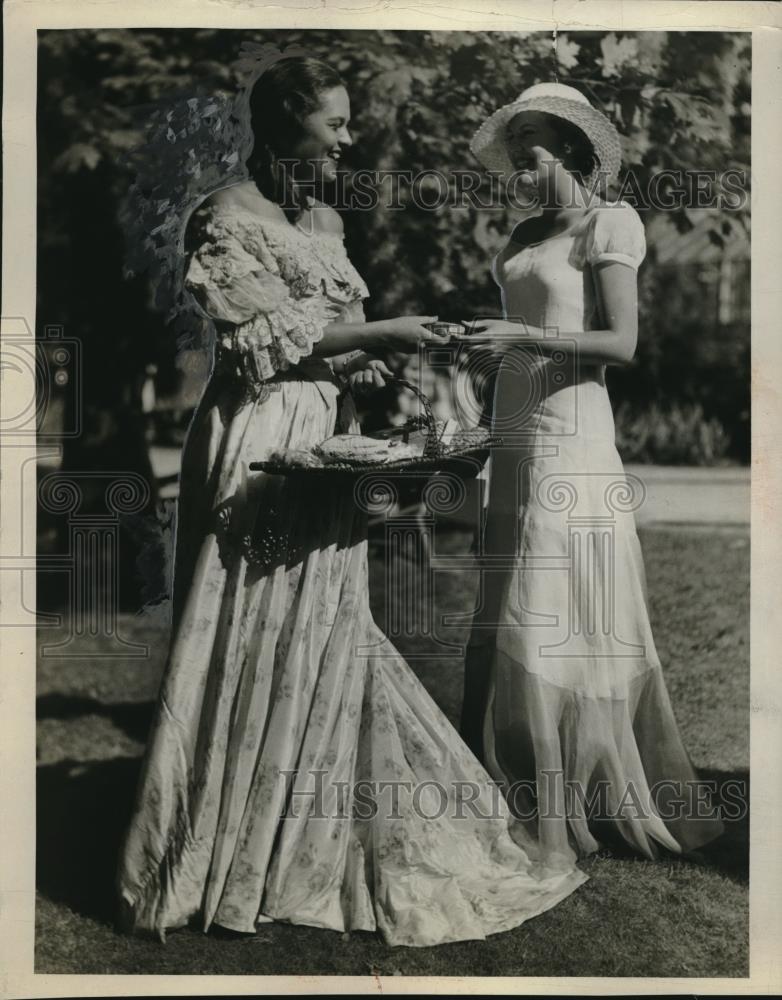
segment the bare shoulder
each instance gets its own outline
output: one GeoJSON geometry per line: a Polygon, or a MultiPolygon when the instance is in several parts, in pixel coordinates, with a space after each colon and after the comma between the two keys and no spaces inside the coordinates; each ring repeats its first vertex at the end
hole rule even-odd
{"type": "Polygon", "coordinates": [[[341,236],[344,234],[344,226],[343,221],[339,213],[332,207],[320,201],[313,200],[311,209],[314,226],[318,231],[341,236]]]}
{"type": "Polygon", "coordinates": [[[185,244],[186,250],[199,244],[204,234],[204,228],[214,216],[215,212],[224,211],[241,211],[253,215],[256,219],[279,222],[284,217],[279,207],[261,195],[256,186],[250,181],[245,181],[214,191],[205,198],[190,215],[185,228],[185,244]]]}

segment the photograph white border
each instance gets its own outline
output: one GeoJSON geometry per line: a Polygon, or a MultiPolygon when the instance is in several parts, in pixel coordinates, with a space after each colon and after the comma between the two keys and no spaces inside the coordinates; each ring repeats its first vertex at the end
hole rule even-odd
{"type": "MultiPolygon", "coordinates": [[[[35,629],[0,628],[0,805],[3,821],[0,861],[0,993],[5,997],[362,993],[537,994],[698,994],[764,995],[782,992],[782,860],[780,818],[782,704],[780,567],[782,563],[782,467],[779,442],[782,425],[782,193],[782,4],[758,2],[601,2],[590,0],[457,0],[448,3],[423,0],[322,0],[276,0],[270,5],[242,0],[5,0],[4,19],[2,334],[16,336],[20,316],[35,330],[36,190],[36,32],[38,28],[163,27],[285,28],[562,31],[593,30],[752,30],[752,463],[751,742],[750,975],[748,979],[658,978],[460,978],[299,976],[36,975],[33,970],[35,896],[35,629]]],[[[36,494],[34,450],[1,440],[0,553],[35,552],[35,523],[28,508],[36,494]],[[23,496],[28,509],[22,519],[23,496]]],[[[0,608],[18,603],[16,574],[0,574],[0,608]]],[[[15,402],[10,393],[0,396],[3,415],[13,413],[15,402]]]]}

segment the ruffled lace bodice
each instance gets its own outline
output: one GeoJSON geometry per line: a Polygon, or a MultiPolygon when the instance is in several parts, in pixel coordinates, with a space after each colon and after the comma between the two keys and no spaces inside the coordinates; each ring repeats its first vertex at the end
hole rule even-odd
{"type": "Polygon", "coordinates": [[[325,326],[336,320],[359,321],[363,318],[362,300],[368,297],[368,288],[347,257],[342,235],[325,232],[307,233],[293,225],[258,218],[254,213],[239,207],[214,206],[200,212],[194,218],[195,249],[189,261],[185,283],[216,328],[216,370],[233,375],[247,386],[256,387],[310,355],[315,344],[322,338],[325,326]]]}

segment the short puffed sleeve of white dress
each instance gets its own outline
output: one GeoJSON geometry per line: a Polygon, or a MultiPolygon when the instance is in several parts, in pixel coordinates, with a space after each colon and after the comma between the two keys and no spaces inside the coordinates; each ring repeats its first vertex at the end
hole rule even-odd
{"type": "Polygon", "coordinates": [[[585,232],[585,256],[588,263],[592,265],[607,262],[618,262],[628,265],[637,270],[646,255],[646,242],[643,224],[636,210],[624,201],[602,205],[594,209],[585,232]]]}

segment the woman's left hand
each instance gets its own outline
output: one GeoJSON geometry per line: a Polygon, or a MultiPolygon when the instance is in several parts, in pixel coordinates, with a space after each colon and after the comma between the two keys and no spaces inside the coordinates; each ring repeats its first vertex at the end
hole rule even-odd
{"type": "Polygon", "coordinates": [[[386,378],[394,378],[393,373],[381,359],[372,359],[361,369],[352,373],[347,379],[352,391],[367,392],[384,387],[386,378]]]}

